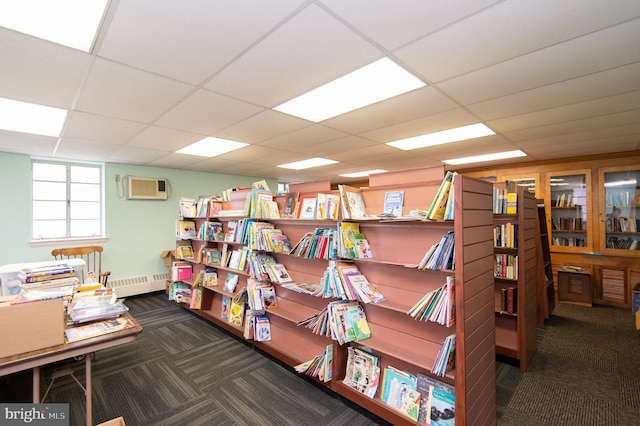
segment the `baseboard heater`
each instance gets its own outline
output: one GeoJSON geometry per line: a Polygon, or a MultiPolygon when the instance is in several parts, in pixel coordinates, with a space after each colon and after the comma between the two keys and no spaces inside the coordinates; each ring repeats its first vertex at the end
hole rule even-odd
{"type": "Polygon", "coordinates": [[[118,297],[126,297],[164,290],[166,287],[166,281],[168,278],[168,273],[156,273],[158,274],[153,274],[127,278],[110,280],[108,282],[108,286],[114,288],[118,297]]]}

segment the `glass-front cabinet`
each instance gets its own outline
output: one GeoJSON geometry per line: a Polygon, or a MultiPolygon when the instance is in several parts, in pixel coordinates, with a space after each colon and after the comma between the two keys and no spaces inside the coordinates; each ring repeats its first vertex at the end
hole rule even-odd
{"type": "Polygon", "coordinates": [[[623,254],[629,251],[640,251],[640,235],[638,227],[637,212],[640,212],[640,170],[622,170],[620,168],[601,169],[601,179],[604,185],[603,207],[604,217],[604,251],[612,250],[617,254],[623,254]]]}
{"type": "Polygon", "coordinates": [[[550,203],[548,217],[550,221],[551,239],[550,243],[552,250],[561,251],[581,251],[590,250],[592,243],[589,237],[588,226],[591,198],[590,172],[586,170],[575,170],[567,174],[561,173],[549,175],[549,199],[550,203]]]}

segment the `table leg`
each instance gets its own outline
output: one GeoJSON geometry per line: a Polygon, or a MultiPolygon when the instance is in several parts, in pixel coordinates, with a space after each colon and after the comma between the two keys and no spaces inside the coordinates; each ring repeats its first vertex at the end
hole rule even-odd
{"type": "Polygon", "coordinates": [[[37,366],[32,368],[32,399],[34,404],[40,403],[40,368],[41,367],[37,366]]]}
{"type": "Polygon", "coordinates": [[[86,422],[87,426],[93,426],[92,417],[92,374],[91,357],[91,353],[87,353],[85,357],[85,369],[86,379],[85,377],[86,385],[86,422]]]}

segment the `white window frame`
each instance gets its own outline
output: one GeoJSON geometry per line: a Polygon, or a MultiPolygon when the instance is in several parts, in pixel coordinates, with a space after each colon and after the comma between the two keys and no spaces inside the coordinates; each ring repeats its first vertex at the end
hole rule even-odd
{"type": "Polygon", "coordinates": [[[31,214],[30,227],[30,244],[35,246],[42,245],[49,245],[53,243],[68,243],[77,242],[81,243],[98,242],[102,242],[106,241],[105,230],[105,216],[104,212],[105,188],[105,175],[103,163],[67,161],[60,161],[56,160],[32,158],[31,165],[30,181],[31,185],[30,210],[31,214]],[[53,237],[49,238],[39,237],[34,235],[34,225],[36,221],[34,218],[34,200],[34,192],[33,188],[34,182],[33,165],[37,163],[61,165],[66,167],[66,179],[65,183],[67,188],[66,194],[67,204],[65,217],[66,225],[66,235],[63,237],[53,237]],[[71,237],[70,232],[72,220],[70,216],[70,206],[72,201],[70,188],[71,186],[71,175],[70,171],[73,166],[79,166],[99,169],[99,173],[100,179],[99,184],[100,188],[99,211],[100,231],[99,235],[95,235],[78,237],[71,237]]]}

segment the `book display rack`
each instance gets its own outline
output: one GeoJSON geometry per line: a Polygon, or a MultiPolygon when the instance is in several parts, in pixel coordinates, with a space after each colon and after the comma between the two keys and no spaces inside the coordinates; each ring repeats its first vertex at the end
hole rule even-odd
{"type": "MultiPolygon", "coordinates": [[[[370,177],[369,187],[360,189],[367,216],[347,220],[359,224],[359,233],[366,238],[370,256],[351,259],[295,256],[286,251],[275,252],[250,250],[245,240],[191,239],[195,258],[188,260],[193,266],[192,279],[184,281],[191,286],[201,285],[202,289],[199,309],[186,301],[181,305],[292,367],[303,366],[309,378],[395,425],[420,425],[415,418],[393,407],[382,396],[383,374],[372,378],[378,381],[377,389],[355,383],[348,363],[354,358],[376,363],[375,371],[402,371],[411,377],[421,375],[437,380],[455,389],[455,425],[494,424],[496,415],[494,297],[492,234],[492,183],[463,176],[455,176],[451,192],[455,199],[454,220],[430,220],[415,215],[391,217],[383,215],[385,194],[391,191],[403,191],[402,212],[406,214],[426,209],[437,194],[445,173],[442,167],[381,174],[370,177]],[[346,340],[341,344],[328,333],[317,333],[308,326],[312,317],[322,317],[323,310],[337,306],[335,297],[323,298],[313,294],[324,280],[332,262],[351,263],[383,297],[367,303],[362,299],[343,304],[356,307],[361,316],[353,320],[356,332],[363,332],[360,339],[346,340]],[[247,250],[247,260],[255,253],[273,258],[273,263],[286,270],[288,281],[268,280],[263,284],[275,289],[270,295],[277,302],[255,315],[268,318],[270,340],[258,341],[251,332],[252,297],[262,285],[258,283],[249,261],[230,269],[223,253],[247,250]],[[448,324],[417,320],[407,313],[424,295],[446,285],[448,279],[454,286],[452,309],[455,313],[455,321],[448,324]],[[428,249],[452,232],[454,262],[449,269],[418,269],[428,249]],[[229,299],[246,303],[244,324],[233,323],[222,314],[229,299]],[[446,341],[453,354],[451,364],[443,366],[443,374],[432,373],[441,348],[446,341]],[[215,248],[221,252],[221,261],[218,265],[207,264],[199,252],[215,248]],[[217,285],[203,286],[198,278],[204,270],[210,273],[217,272],[217,285]],[[224,289],[225,277],[230,272],[239,276],[233,292],[224,289]],[[321,374],[308,374],[310,369],[321,374]],[[321,361],[330,356],[330,362],[321,361]]],[[[220,222],[225,235],[230,225],[255,221],[266,222],[287,237],[292,246],[317,229],[336,228],[341,219],[291,218],[256,219],[223,214],[214,216],[187,218],[195,222],[196,232],[206,222],[220,222]]],[[[298,195],[337,194],[328,181],[290,184],[289,191],[298,195]]],[[[250,191],[233,191],[231,201],[223,201],[223,211],[240,211],[250,191]]],[[[286,196],[275,197],[281,212],[292,208],[286,196]]],[[[415,403],[416,392],[409,392],[415,403]]]]}
{"type": "Polygon", "coordinates": [[[537,218],[537,203],[533,194],[520,187],[516,190],[517,200],[517,211],[512,214],[494,214],[495,290],[496,353],[519,361],[520,370],[525,372],[537,348],[536,332],[537,322],[537,262],[536,224],[537,218]]]}

